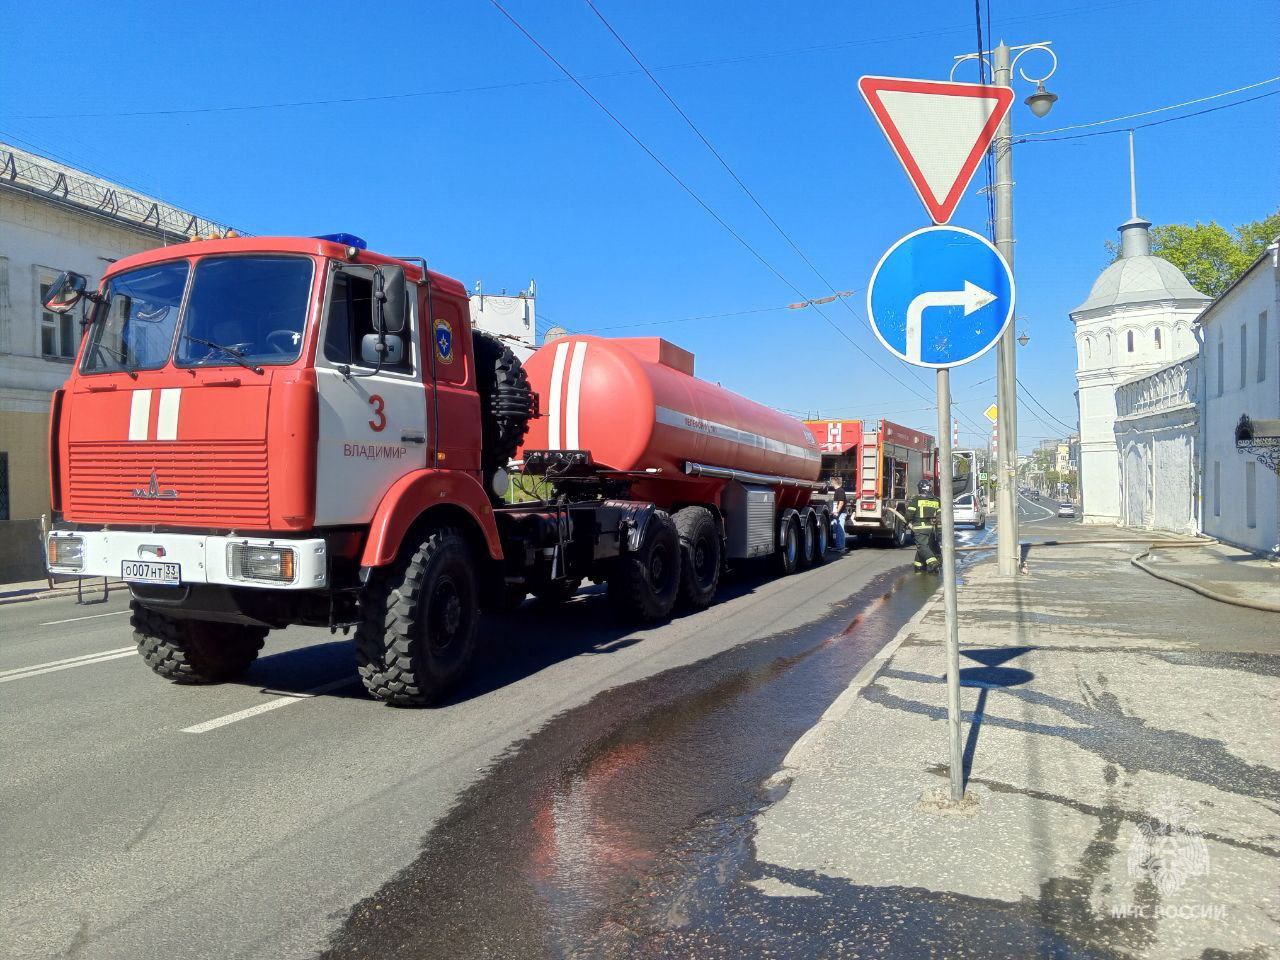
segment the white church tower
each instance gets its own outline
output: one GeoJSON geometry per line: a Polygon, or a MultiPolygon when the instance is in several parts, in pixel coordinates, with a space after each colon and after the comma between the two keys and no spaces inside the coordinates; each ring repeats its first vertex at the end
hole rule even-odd
{"type": "Polygon", "coordinates": [[[1080,471],[1083,523],[1118,524],[1121,520],[1121,471],[1114,430],[1117,386],[1199,352],[1191,324],[1212,299],[1194,289],[1180,270],[1170,262],[1151,254],[1150,223],[1137,215],[1132,136],[1130,142],[1131,218],[1119,227],[1121,242],[1120,257],[1100,274],[1086,300],[1069,314],[1075,326],[1080,437],[1080,471]]]}

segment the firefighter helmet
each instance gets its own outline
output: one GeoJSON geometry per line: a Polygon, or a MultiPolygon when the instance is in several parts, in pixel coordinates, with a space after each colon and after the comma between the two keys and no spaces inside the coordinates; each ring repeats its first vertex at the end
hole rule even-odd
{"type": "Polygon", "coordinates": [[[931,496],[933,493],[933,483],[931,479],[927,478],[922,478],[918,484],[918,493],[922,496],[931,496]]]}

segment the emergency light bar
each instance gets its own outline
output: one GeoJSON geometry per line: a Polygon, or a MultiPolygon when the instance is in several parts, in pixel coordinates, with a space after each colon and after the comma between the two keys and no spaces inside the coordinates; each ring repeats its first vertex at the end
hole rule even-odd
{"type": "Polygon", "coordinates": [[[355,248],[361,250],[367,250],[367,244],[365,240],[355,235],[343,232],[315,236],[314,239],[319,239],[355,248]]]}

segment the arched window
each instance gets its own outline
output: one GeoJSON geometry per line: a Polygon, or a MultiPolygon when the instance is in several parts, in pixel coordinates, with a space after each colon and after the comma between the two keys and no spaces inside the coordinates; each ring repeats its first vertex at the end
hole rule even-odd
{"type": "Polygon", "coordinates": [[[1084,339],[1084,352],[1086,361],[1091,360],[1092,356],[1092,338],[1087,336],[1084,339]]]}
{"type": "Polygon", "coordinates": [[[1162,334],[1160,328],[1156,327],[1153,335],[1154,345],[1157,350],[1162,349],[1162,334]]]}
{"type": "Polygon", "coordinates": [[[1134,336],[1133,331],[1128,331],[1126,339],[1127,349],[1128,353],[1134,353],[1134,336]]]}
{"type": "Polygon", "coordinates": [[[1111,331],[1107,330],[1105,334],[1105,355],[1110,356],[1112,352],[1112,336],[1111,331]]]}

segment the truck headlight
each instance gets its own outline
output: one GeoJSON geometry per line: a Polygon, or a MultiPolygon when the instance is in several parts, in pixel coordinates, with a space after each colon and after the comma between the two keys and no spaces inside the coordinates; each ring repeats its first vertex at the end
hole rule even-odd
{"type": "Polygon", "coordinates": [[[69,568],[78,570],[83,568],[84,560],[84,538],[73,536],[51,536],[48,541],[48,563],[51,568],[56,567],[69,568]]]}
{"type": "Polygon", "coordinates": [[[232,543],[227,545],[227,562],[228,574],[232,579],[261,581],[292,582],[295,578],[295,552],[292,548],[284,547],[258,546],[239,543],[232,543]]]}

